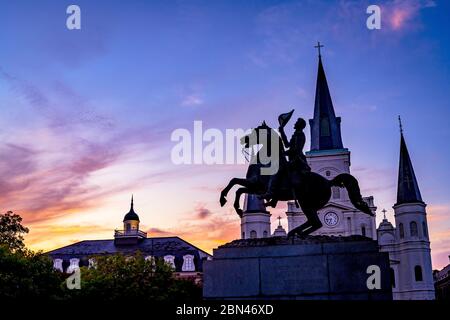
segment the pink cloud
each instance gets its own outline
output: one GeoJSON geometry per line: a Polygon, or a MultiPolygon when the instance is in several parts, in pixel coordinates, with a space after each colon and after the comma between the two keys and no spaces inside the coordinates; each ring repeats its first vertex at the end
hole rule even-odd
{"type": "Polygon", "coordinates": [[[391,30],[395,31],[412,30],[422,27],[418,18],[420,11],[426,8],[433,7],[437,5],[433,1],[429,0],[396,0],[391,3],[382,6],[382,23],[387,20],[387,27],[391,30]]]}

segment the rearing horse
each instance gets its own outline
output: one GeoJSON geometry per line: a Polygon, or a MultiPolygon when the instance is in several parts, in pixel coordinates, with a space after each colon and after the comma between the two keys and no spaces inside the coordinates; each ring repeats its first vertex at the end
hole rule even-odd
{"type": "MultiPolygon", "coordinates": [[[[312,172],[297,172],[300,177],[300,183],[296,183],[288,175],[293,174],[287,170],[285,170],[287,176],[282,179],[284,183],[280,183],[280,188],[275,193],[274,198],[265,205],[275,207],[278,201],[283,201],[296,200],[300,206],[307,219],[305,223],[288,232],[288,237],[296,234],[304,236],[313,232],[322,227],[317,211],[324,207],[328,202],[331,196],[331,187],[335,186],[343,188],[346,188],[351,202],[357,209],[369,215],[373,216],[374,214],[362,198],[357,180],[351,175],[346,173],[340,174],[331,180],[329,180],[319,174],[312,172]]],[[[261,169],[269,167],[272,164],[261,161],[261,154],[270,159],[273,151],[272,148],[273,137],[277,138],[279,147],[283,148],[281,139],[277,132],[264,123],[252,130],[251,133],[241,138],[241,143],[243,147],[248,149],[260,144],[261,148],[253,156],[253,160],[249,166],[247,171],[246,178],[232,178],[229,183],[221,192],[220,201],[221,206],[224,206],[227,201],[226,196],[233,186],[238,185],[243,186],[236,191],[234,207],[238,215],[242,217],[242,210],[239,203],[240,197],[243,193],[261,195],[265,193],[269,183],[270,175],[261,175],[261,169]]],[[[275,158],[271,160],[281,164],[284,162],[275,158]]],[[[284,157],[284,152],[278,152],[279,157],[284,157]]]]}

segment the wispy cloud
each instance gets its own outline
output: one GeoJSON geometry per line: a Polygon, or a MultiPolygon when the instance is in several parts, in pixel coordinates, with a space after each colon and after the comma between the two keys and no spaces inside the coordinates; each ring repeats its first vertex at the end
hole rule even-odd
{"type": "Polygon", "coordinates": [[[397,31],[414,30],[422,27],[420,20],[418,18],[420,11],[426,8],[429,8],[437,6],[435,2],[431,0],[396,0],[382,5],[382,22],[386,21],[386,27],[393,31],[397,31]]]}
{"type": "Polygon", "coordinates": [[[182,98],[181,105],[184,106],[198,106],[203,104],[204,102],[201,96],[197,93],[193,93],[186,96],[182,98]]]}
{"type": "Polygon", "coordinates": [[[149,236],[179,236],[186,240],[191,242],[203,249],[210,252],[219,245],[220,245],[233,240],[239,238],[240,232],[240,224],[236,214],[233,214],[232,210],[230,209],[228,214],[224,215],[223,216],[216,212],[212,212],[204,206],[197,205],[193,210],[194,213],[188,213],[180,219],[178,224],[175,226],[164,230],[153,228],[148,230],[149,236]]]}

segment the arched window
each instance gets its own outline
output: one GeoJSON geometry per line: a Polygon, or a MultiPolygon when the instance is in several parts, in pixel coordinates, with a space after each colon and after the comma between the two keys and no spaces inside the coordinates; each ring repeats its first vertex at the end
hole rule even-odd
{"type": "Polygon", "coordinates": [[[166,255],[165,257],[164,255],[164,260],[166,264],[170,265],[174,270],[175,268],[175,257],[172,255],[166,255]]]}
{"type": "Polygon", "coordinates": [[[421,266],[418,265],[414,267],[415,281],[423,281],[422,270],[421,266]]]}
{"type": "Polygon", "coordinates": [[[194,258],[194,256],[192,255],[185,255],[184,257],[183,255],[183,260],[182,271],[195,271],[194,258]]]}
{"type": "Polygon", "coordinates": [[[362,225],[361,228],[361,232],[362,236],[366,236],[366,229],[365,225],[362,225]]]}
{"type": "Polygon", "coordinates": [[[70,258],[70,263],[69,267],[68,267],[66,272],[68,273],[72,273],[73,272],[77,269],[79,269],[79,261],[81,261],[77,258],[72,258],[71,260],[70,258]]]}
{"type": "Polygon", "coordinates": [[[131,225],[132,224],[128,223],[126,225],[126,231],[130,231],[131,229],[131,225]]]}
{"type": "Polygon", "coordinates": [[[263,233],[263,237],[266,238],[268,235],[267,231],[264,231],[263,233]]]}
{"type": "Polygon", "coordinates": [[[399,226],[399,234],[401,239],[405,238],[404,237],[404,228],[403,223],[400,223],[399,226]]]}
{"type": "Polygon", "coordinates": [[[253,231],[250,231],[250,238],[253,239],[257,238],[257,234],[255,230],[251,230],[253,231]]]}
{"type": "Polygon", "coordinates": [[[340,188],[338,187],[332,187],[332,195],[333,199],[339,199],[340,197],[340,188]]]}
{"type": "Polygon", "coordinates": [[[418,232],[417,223],[415,221],[411,221],[413,222],[410,222],[410,233],[412,237],[416,237],[418,236],[418,232]]]}
{"type": "Polygon", "coordinates": [[[320,125],[321,124],[320,136],[324,137],[329,136],[330,136],[330,128],[329,121],[328,117],[326,117],[322,118],[320,125]]]}
{"type": "Polygon", "coordinates": [[[423,231],[423,235],[424,237],[428,237],[427,227],[425,222],[423,220],[422,225],[423,231]]]}
{"type": "Polygon", "coordinates": [[[392,288],[395,288],[395,272],[393,268],[390,268],[390,276],[392,288]]]}
{"type": "Polygon", "coordinates": [[[94,270],[97,266],[96,260],[94,258],[90,258],[88,261],[88,267],[89,269],[94,268],[94,270]]]}
{"type": "Polygon", "coordinates": [[[58,271],[63,272],[63,260],[61,259],[55,259],[54,262],[53,266],[55,270],[60,270],[58,271]]]}

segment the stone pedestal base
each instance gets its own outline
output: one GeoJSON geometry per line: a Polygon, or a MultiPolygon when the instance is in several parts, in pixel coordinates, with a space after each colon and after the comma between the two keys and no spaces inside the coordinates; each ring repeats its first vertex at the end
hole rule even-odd
{"type": "Polygon", "coordinates": [[[204,299],[319,299],[324,300],[392,300],[392,294],[390,281],[389,254],[379,252],[377,242],[371,239],[360,236],[342,237],[310,236],[306,238],[288,239],[284,237],[279,237],[260,239],[237,240],[215,249],[213,255],[213,260],[204,262],[203,266],[204,274],[204,299]],[[380,289],[369,289],[366,282],[373,272],[368,273],[368,266],[378,266],[380,271],[380,289]]]}

